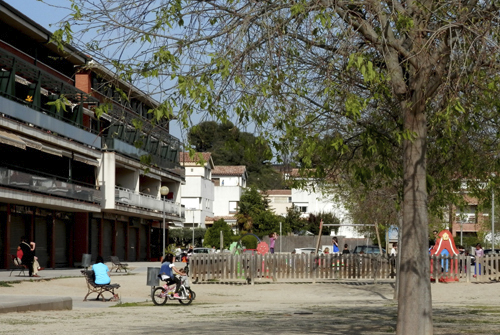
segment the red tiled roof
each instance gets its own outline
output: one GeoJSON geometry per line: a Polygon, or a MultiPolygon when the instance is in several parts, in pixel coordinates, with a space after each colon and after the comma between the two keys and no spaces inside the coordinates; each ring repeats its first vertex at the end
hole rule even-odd
{"type": "Polygon", "coordinates": [[[199,155],[201,154],[202,157],[205,162],[207,162],[209,161],[211,157],[211,153],[209,152],[195,153],[194,157],[192,159],[190,156],[188,152],[180,152],[179,155],[180,155],[179,160],[181,164],[184,163],[194,163],[199,161],[199,155]]]}
{"type": "Polygon", "coordinates": [[[239,176],[245,174],[246,170],[246,166],[240,165],[242,166],[215,166],[213,170],[212,171],[212,176],[217,175],[237,175],[239,176]]]}

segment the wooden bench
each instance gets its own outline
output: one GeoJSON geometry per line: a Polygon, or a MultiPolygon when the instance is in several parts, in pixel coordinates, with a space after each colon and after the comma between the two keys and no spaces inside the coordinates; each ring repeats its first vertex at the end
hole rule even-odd
{"type": "Polygon", "coordinates": [[[21,263],[19,259],[18,259],[16,255],[10,255],[11,257],[11,263],[12,269],[9,276],[11,276],[13,271],[14,271],[18,270],[19,272],[17,276],[20,276],[22,272],[23,277],[24,276],[26,276],[24,272],[26,270],[28,270],[27,266],[21,263]]]}
{"type": "Polygon", "coordinates": [[[115,289],[117,289],[121,286],[119,284],[115,284],[99,285],[94,282],[95,278],[93,270],[82,270],[81,272],[84,276],[86,280],[87,284],[88,291],[86,295],[82,301],[87,301],[87,298],[90,294],[95,293],[97,294],[96,300],[100,300],[100,296],[103,301],[109,301],[112,299],[117,298],[117,294],[115,294],[115,289]],[[111,296],[109,299],[106,299],[103,294],[109,292],[111,296]]]}
{"type": "Polygon", "coordinates": [[[111,271],[113,271],[113,269],[117,269],[114,271],[117,272],[123,270],[126,272],[127,272],[127,270],[128,264],[124,263],[121,263],[118,257],[116,256],[111,256],[110,259],[111,257],[112,266],[111,271]]]}

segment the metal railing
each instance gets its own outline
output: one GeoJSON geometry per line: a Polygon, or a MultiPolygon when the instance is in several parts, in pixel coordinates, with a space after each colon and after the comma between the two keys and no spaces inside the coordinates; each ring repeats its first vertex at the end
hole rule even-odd
{"type": "MultiPolygon", "coordinates": [[[[129,189],[117,186],[115,186],[115,202],[121,204],[154,211],[161,213],[163,213],[163,200],[158,197],[142,193],[135,192],[129,189]]],[[[181,206],[179,203],[176,203],[169,200],[165,200],[165,213],[173,216],[182,217],[181,206]]]]}
{"type": "Polygon", "coordinates": [[[0,167],[0,185],[6,186],[17,189],[21,189],[33,192],[56,196],[100,204],[102,199],[101,190],[96,186],[85,186],[68,181],[63,181],[57,177],[45,175],[28,173],[5,167],[0,167]]]}

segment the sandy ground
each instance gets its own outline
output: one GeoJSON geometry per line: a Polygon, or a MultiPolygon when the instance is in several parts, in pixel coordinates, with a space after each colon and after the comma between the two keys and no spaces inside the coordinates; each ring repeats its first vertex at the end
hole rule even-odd
{"type": "MultiPolygon", "coordinates": [[[[39,334],[60,334],[66,332],[77,334],[93,333],[98,334],[153,334],[166,332],[173,327],[179,332],[192,334],[390,334],[395,332],[397,307],[393,297],[393,288],[391,284],[353,283],[346,284],[330,283],[306,284],[302,283],[292,284],[273,283],[250,285],[192,284],[192,288],[196,293],[196,300],[189,306],[180,305],[177,301],[170,300],[165,306],[154,306],[150,297],[150,287],[146,285],[146,278],[144,273],[113,278],[122,285],[119,290],[122,300],[122,305],[113,302],[81,301],[87,292],[84,278],[67,278],[17,283],[10,287],[0,287],[0,295],[55,296],[68,296],[73,298],[73,311],[47,311],[0,314],[0,334],[24,333],[39,334]]],[[[500,283],[477,284],[473,283],[432,284],[435,334],[500,334],[500,322],[497,317],[500,312],[500,283]]]]}

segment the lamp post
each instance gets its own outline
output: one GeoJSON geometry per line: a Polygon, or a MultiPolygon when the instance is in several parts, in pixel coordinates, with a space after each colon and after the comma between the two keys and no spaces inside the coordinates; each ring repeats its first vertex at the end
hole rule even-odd
{"type": "Polygon", "coordinates": [[[195,222],[194,218],[195,214],[195,208],[193,208],[192,211],[192,215],[193,219],[192,228],[193,232],[192,233],[192,243],[194,249],[195,246],[194,244],[195,240],[195,236],[194,232],[195,232],[194,226],[195,222]]]}
{"type": "Polygon", "coordinates": [[[166,186],[162,186],[160,189],[161,197],[162,195],[163,205],[163,240],[162,247],[163,247],[162,251],[163,259],[165,256],[165,214],[165,200],[166,194],[167,196],[169,192],[169,188],[166,186]]]}
{"type": "Polygon", "coordinates": [[[491,245],[492,243],[492,253],[495,254],[495,247],[494,249],[495,241],[495,233],[494,229],[495,225],[494,218],[495,213],[494,211],[495,195],[493,187],[492,188],[492,211],[491,218],[492,228],[492,232],[491,236],[492,240],[491,245]]]}

